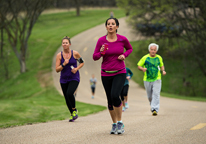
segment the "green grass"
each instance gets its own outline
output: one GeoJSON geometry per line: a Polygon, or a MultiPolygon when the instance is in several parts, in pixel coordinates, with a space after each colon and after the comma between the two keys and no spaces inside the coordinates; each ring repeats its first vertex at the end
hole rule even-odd
{"type": "Polygon", "coordinates": [[[160,95],[164,97],[175,98],[185,100],[198,101],[206,102],[206,98],[196,97],[191,97],[179,95],[173,94],[163,92],[162,91],[160,95]]]}
{"type": "MultiPolygon", "coordinates": [[[[164,63],[167,74],[164,76],[162,76],[162,88],[163,96],[164,96],[183,99],[200,101],[204,101],[206,100],[205,89],[206,80],[203,75],[195,64],[190,61],[185,62],[180,59],[176,58],[172,58],[166,55],[166,51],[160,44],[160,48],[158,52],[163,58],[164,63]],[[183,78],[187,79],[186,80],[187,84],[183,82],[183,78]]],[[[139,41],[131,42],[131,43],[133,47],[133,51],[131,55],[126,59],[126,63],[127,67],[131,68],[134,74],[133,79],[136,82],[142,87],[144,88],[143,79],[143,72],[138,70],[137,65],[138,61],[142,58],[141,57],[148,53],[148,45],[152,42],[160,43],[162,42],[157,42],[151,39],[147,40],[139,41]]]]}
{"type": "MultiPolygon", "coordinates": [[[[100,24],[104,23],[109,15],[110,9],[98,10],[81,10],[81,16],[76,17],[74,11],[42,15],[39,18],[32,31],[32,35],[29,39],[28,46],[27,62],[26,60],[27,72],[20,75],[20,69],[19,62],[7,42],[5,45],[5,53],[7,53],[7,64],[9,71],[9,79],[5,80],[5,72],[3,66],[0,69],[0,116],[0,128],[22,125],[57,120],[61,120],[69,118],[69,112],[66,106],[64,98],[54,89],[51,73],[52,58],[61,44],[61,41],[64,36],[69,36],[71,38],[81,32],[100,24]]],[[[88,104],[77,102],[76,105],[79,111],[79,116],[84,116],[101,111],[106,109],[106,107],[88,104]]],[[[124,11],[117,9],[112,9],[118,19],[125,16],[124,11]]]]}

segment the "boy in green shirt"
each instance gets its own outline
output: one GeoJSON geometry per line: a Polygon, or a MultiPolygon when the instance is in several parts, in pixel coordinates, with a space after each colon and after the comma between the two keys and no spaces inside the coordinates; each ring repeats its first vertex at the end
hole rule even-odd
{"type": "Polygon", "coordinates": [[[141,58],[137,65],[138,65],[138,69],[144,72],[144,77],[143,79],[145,88],[147,93],[148,99],[150,103],[151,109],[153,116],[156,116],[159,110],[159,103],[161,87],[161,70],[163,75],[166,75],[166,73],[163,62],[162,58],[160,55],[156,54],[158,50],[159,47],[160,46],[154,43],[152,43],[148,46],[149,52],[149,54],[147,54],[141,58]]]}

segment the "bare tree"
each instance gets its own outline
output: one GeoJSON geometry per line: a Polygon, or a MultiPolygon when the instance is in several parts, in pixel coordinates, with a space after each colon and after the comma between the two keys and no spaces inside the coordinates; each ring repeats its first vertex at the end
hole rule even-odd
{"type": "Polygon", "coordinates": [[[1,5],[0,6],[0,13],[1,19],[4,19],[4,23],[5,23],[4,27],[3,27],[6,32],[8,36],[8,40],[13,50],[19,61],[21,69],[20,70],[23,74],[26,70],[26,58],[28,47],[27,43],[32,31],[32,29],[38,18],[42,12],[44,10],[49,6],[51,5],[53,0],[4,0],[0,0],[1,5]]]}

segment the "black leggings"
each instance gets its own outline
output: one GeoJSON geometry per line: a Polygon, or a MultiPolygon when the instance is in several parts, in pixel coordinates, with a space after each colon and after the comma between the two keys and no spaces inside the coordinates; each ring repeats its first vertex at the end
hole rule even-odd
{"type": "Polygon", "coordinates": [[[108,108],[109,110],[113,110],[113,106],[117,107],[121,106],[121,102],[122,103],[120,98],[120,94],[125,82],[126,73],[120,73],[122,74],[118,74],[114,76],[103,76],[101,77],[102,81],[102,83],[104,87],[106,93],[108,104],[108,108]]]}
{"type": "Polygon", "coordinates": [[[95,93],[95,87],[91,87],[92,93],[95,93]]]}
{"type": "Polygon", "coordinates": [[[123,89],[122,87],[121,96],[121,100],[124,101],[124,96],[127,96],[128,94],[129,85],[127,84],[128,85],[124,85],[123,89]]]}
{"type": "Polygon", "coordinates": [[[66,102],[67,106],[71,114],[73,113],[73,109],[71,108],[75,108],[75,100],[74,93],[76,90],[79,84],[79,82],[77,81],[72,81],[65,83],[61,83],[60,82],[61,86],[66,102]]]}

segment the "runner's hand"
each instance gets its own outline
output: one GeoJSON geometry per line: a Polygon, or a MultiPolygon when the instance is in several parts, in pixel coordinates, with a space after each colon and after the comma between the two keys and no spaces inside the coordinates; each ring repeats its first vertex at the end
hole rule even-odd
{"type": "Polygon", "coordinates": [[[64,66],[68,64],[69,63],[69,59],[65,59],[64,63],[63,64],[64,66]]]}
{"type": "Polygon", "coordinates": [[[70,71],[74,74],[79,70],[76,68],[74,68],[70,71]]]}
{"type": "Polygon", "coordinates": [[[103,52],[104,50],[104,45],[102,45],[101,49],[100,47],[100,52],[103,52]]]}
{"type": "Polygon", "coordinates": [[[125,56],[124,55],[120,55],[118,58],[118,60],[125,60],[125,56]]]}
{"type": "Polygon", "coordinates": [[[146,72],[147,68],[142,68],[142,71],[145,72],[146,72]]]}
{"type": "Polygon", "coordinates": [[[130,76],[127,76],[126,79],[129,80],[130,80],[130,76]]]}
{"type": "Polygon", "coordinates": [[[166,71],[162,71],[162,74],[165,75],[166,75],[166,71]]]}

